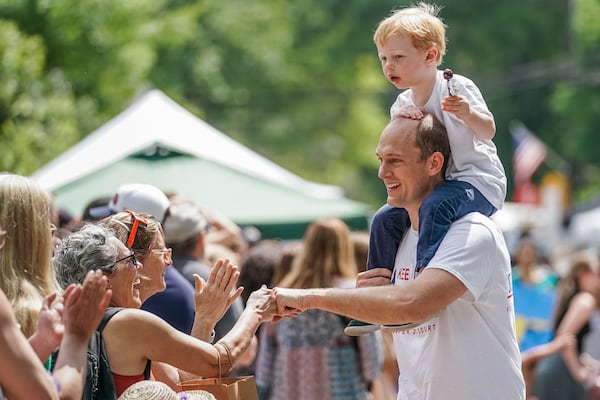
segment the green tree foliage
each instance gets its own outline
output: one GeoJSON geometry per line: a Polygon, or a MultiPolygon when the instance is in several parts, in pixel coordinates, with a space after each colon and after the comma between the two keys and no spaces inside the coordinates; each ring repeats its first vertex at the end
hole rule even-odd
{"type": "MultiPolygon", "coordinates": [[[[378,22],[393,9],[413,2],[350,0],[128,0],[52,0],[0,0],[0,17],[6,21],[0,27],[2,67],[0,78],[0,109],[2,168],[29,174],[122,110],[138,94],[149,87],[158,87],[200,117],[260,153],[308,179],[344,186],[349,196],[377,205],[384,200],[384,190],[376,176],[377,164],[374,151],[379,134],[389,118],[389,108],[398,92],[382,76],[371,36],[378,22]]],[[[597,0],[545,1],[440,0],[442,18],[447,22],[448,50],[443,65],[476,81],[497,120],[496,142],[511,184],[512,143],[508,128],[511,119],[521,120],[562,156],[572,161],[579,155],[586,165],[600,165],[598,150],[588,144],[599,127],[597,81],[594,63],[600,41],[597,0]]],[[[595,176],[581,173],[577,184],[582,188],[595,176]]]]}
{"type": "Polygon", "coordinates": [[[156,62],[155,37],[160,34],[162,22],[160,18],[160,1],[133,0],[129,1],[105,0],[87,0],[75,2],[68,0],[59,0],[50,2],[38,2],[37,16],[41,21],[38,34],[44,37],[48,58],[48,70],[60,69],[71,84],[78,103],[79,116],[87,117],[79,121],[81,129],[86,133],[121,111],[122,107],[136,94],[149,83],[147,79],[150,71],[156,62]]]}
{"type": "Polygon", "coordinates": [[[376,180],[374,149],[378,136],[388,117],[387,106],[381,106],[379,98],[388,86],[379,72],[371,36],[375,22],[388,6],[374,7],[366,2],[324,1],[316,6],[314,1],[257,0],[252,2],[231,0],[225,3],[220,1],[190,2],[186,9],[197,8],[197,33],[195,41],[163,48],[152,78],[160,87],[178,88],[178,95],[198,107],[199,114],[225,132],[275,161],[310,179],[344,185],[351,196],[368,200],[372,190],[365,191],[357,171],[370,166],[368,175],[376,180]],[[369,27],[364,33],[356,29],[358,21],[363,21],[366,14],[371,16],[369,27]],[[188,62],[182,63],[182,54],[187,54],[188,62]]]}
{"type": "Polygon", "coordinates": [[[20,173],[28,173],[54,158],[64,147],[74,144],[78,139],[78,132],[74,114],[74,103],[69,84],[60,72],[45,70],[45,58],[43,44],[39,37],[27,35],[20,31],[13,22],[0,19],[0,170],[10,170],[20,173]]]}
{"type": "Polygon", "coordinates": [[[592,196],[596,196],[600,188],[600,148],[596,145],[600,122],[600,70],[597,65],[600,60],[600,27],[597,22],[600,12],[600,3],[596,0],[573,0],[573,12],[569,64],[570,70],[569,79],[556,86],[552,95],[552,114],[556,116],[553,141],[572,165],[571,178],[576,187],[581,189],[576,194],[578,200],[588,200],[592,196]]]}

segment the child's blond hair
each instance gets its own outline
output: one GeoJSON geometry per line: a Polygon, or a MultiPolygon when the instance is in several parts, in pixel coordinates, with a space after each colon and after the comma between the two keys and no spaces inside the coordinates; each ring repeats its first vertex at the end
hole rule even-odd
{"type": "Polygon", "coordinates": [[[395,10],[390,15],[380,22],[374,34],[373,40],[377,46],[383,46],[391,36],[397,35],[408,34],[412,40],[413,45],[418,49],[426,50],[432,47],[438,48],[437,65],[441,64],[442,58],[446,51],[445,24],[437,15],[441,7],[421,2],[414,6],[395,10]]]}

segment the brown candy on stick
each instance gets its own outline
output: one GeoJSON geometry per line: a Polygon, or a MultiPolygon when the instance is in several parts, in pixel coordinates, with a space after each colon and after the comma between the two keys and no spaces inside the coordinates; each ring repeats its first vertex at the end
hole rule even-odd
{"type": "Polygon", "coordinates": [[[454,82],[452,81],[453,75],[453,71],[448,68],[444,70],[443,75],[444,79],[448,80],[447,81],[448,92],[449,96],[455,96],[459,93],[457,93],[457,89],[454,82]]]}
{"type": "Polygon", "coordinates": [[[448,69],[445,69],[443,73],[444,79],[448,80],[452,79],[453,75],[453,71],[451,69],[447,68],[448,69]]]}

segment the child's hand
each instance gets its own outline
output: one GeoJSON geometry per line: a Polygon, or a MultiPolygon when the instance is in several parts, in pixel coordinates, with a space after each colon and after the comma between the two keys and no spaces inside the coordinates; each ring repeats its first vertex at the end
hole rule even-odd
{"type": "Polygon", "coordinates": [[[469,101],[463,96],[446,96],[442,101],[441,107],[443,111],[449,112],[455,115],[462,120],[465,120],[471,113],[469,101]]]}
{"type": "Polygon", "coordinates": [[[421,120],[424,116],[424,108],[414,105],[405,105],[396,110],[393,115],[393,118],[408,118],[416,120],[421,120]]]}
{"type": "Polygon", "coordinates": [[[366,271],[360,272],[357,276],[356,287],[364,287],[383,286],[390,285],[392,276],[392,271],[387,268],[373,268],[366,271]]]}

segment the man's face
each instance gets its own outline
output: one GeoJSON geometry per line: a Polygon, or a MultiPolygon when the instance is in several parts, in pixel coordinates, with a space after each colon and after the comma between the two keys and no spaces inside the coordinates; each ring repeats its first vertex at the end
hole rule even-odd
{"type": "Polygon", "coordinates": [[[380,138],[376,152],[380,163],[378,177],[384,181],[387,192],[387,203],[392,206],[406,208],[419,207],[423,199],[431,191],[431,177],[428,172],[427,166],[428,162],[421,159],[421,151],[415,146],[415,139],[418,121],[403,118],[392,120],[384,130],[380,138]]]}

